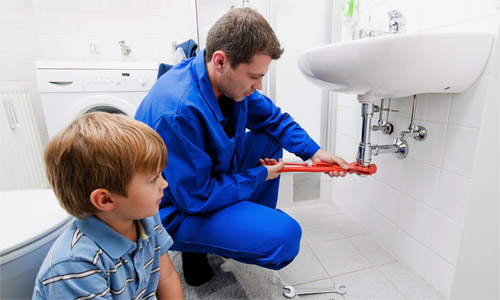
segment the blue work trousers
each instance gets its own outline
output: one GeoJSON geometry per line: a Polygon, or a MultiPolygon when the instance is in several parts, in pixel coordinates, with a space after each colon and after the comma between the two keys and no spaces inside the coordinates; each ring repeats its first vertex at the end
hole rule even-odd
{"type": "MultiPolygon", "coordinates": [[[[236,260],[245,263],[258,265],[267,268],[277,270],[286,266],[295,258],[299,251],[301,234],[302,234],[300,226],[295,220],[281,210],[276,209],[279,187],[279,176],[278,178],[261,183],[250,198],[216,211],[203,214],[187,215],[175,232],[171,234],[175,244],[170,249],[183,252],[192,252],[211,253],[236,260]]],[[[277,160],[282,157],[283,150],[280,144],[272,137],[262,131],[248,131],[245,138],[245,153],[244,158],[240,165],[240,172],[259,165],[259,158],[273,158],[277,160]]]]}

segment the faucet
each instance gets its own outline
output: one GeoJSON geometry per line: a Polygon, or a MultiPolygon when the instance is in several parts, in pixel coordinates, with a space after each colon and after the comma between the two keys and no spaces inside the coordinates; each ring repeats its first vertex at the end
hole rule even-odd
{"type": "Polygon", "coordinates": [[[388,11],[389,31],[381,31],[373,30],[362,28],[358,30],[353,32],[353,39],[359,39],[375,37],[401,33],[406,33],[406,19],[402,13],[398,10],[393,10],[389,12],[388,11]]]}
{"type": "Polygon", "coordinates": [[[398,10],[393,10],[389,12],[388,11],[389,23],[389,32],[392,33],[406,33],[406,19],[402,13],[398,10]]]}
{"type": "Polygon", "coordinates": [[[126,41],[119,41],[119,45],[121,46],[121,51],[124,56],[128,56],[131,52],[131,48],[124,42],[126,41]]]}

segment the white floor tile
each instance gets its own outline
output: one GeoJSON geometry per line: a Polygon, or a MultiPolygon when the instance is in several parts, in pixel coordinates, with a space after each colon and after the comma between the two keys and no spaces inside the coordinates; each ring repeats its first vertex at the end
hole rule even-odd
{"type": "Polygon", "coordinates": [[[335,215],[333,216],[329,216],[331,219],[344,235],[348,237],[367,233],[367,231],[365,230],[360,226],[350,217],[346,215],[335,215]]]}
{"type": "Polygon", "coordinates": [[[312,220],[303,226],[302,225],[303,238],[309,245],[343,238],[345,237],[344,235],[330,218],[323,217],[312,220]]]}
{"type": "Polygon", "coordinates": [[[423,278],[419,276],[406,266],[400,263],[395,263],[377,267],[398,289],[408,300],[424,299],[428,300],[437,299],[445,299],[442,295],[429,285],[423,278]]]}
{"type": "Polygon", "coordinates": [[[371,267],[373,266],[353,244],[347,239],[342,239],[338,240],[323,243],[311,245],[310,247],[330,276],[334,276],[352,272],[371,267]]]}
{"type": "Polygon", "coordinates": [[[374,266],[381,265],[397,261],[395,257],[387,252],[384,248],[380,246],[378,242],[366,234],[367,235],[362,235],[349,238],[349,239],[361,252],[374,266]]]}
{"type": "Polygon", "coordinates": [[[328,278],[328,275],[316,257],[308,246],[304,245],[305,246],[301,246],[300,251],[298,255],[292,263],[286,267],[278,271],[281,276],[286,283],[290,285],[294,285],[328,278]]]}
{"type": "Polygon", "coordinates": [[[404,297],[390,281],[385,278],[381,272],[373,268],[339,276],[332,278],[339,284],[343,284],[346,286],[347,294],[343,297],[348,300],[363,299],[405,299],[404,297]]]}

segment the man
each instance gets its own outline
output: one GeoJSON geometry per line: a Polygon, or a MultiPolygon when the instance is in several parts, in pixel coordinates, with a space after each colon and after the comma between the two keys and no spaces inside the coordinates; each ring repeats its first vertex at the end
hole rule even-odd
{"type": "MultiPolygon", "coordinates": [[[[173,68],[158,80],[137,110],[136,118],[151,126],[163,137],[169,150],[169,168],[164,171],[164,178],[172,184],[166,189],[160,212],[165,227],[174,240],[173,250],[182,251],[184,277],[189,285],[202,285],[214,275],[207,261],[206,253],[213,253],[247,263],[255,264],[272,269],[279,269],[289,264],[298,254],[301,234],[301,229],[297,222],[276,207],[279,185],[279,170],[284,166],[281,160],[283,147],[305,160],[335,162],[347,169],[347,163],[342,159],[322,150],[296,122],[287,113],[283,113],[270,99],[257,91],[262,88],[262,78],[267,72],[271,61],[280,57],[283,51],[271,27],[259,13],[249,8],[239,8],[231,10],[215,23],[208,33],[206,50],[200,52],[195,58],[184,61],[173,68]]],[[[344,172],[330,172],[330,176],[345,176],[344,172]]]]}

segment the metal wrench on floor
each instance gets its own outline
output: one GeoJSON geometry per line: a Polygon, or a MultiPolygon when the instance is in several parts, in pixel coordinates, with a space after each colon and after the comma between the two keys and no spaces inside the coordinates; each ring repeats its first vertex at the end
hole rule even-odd
{"type": "Polygon", "coordinates": [[[333,287],[317,288],[305,288],[297,289],[297,291],[294,287],[290,286],[284,286],[284,291],[283,295],[288,298],[293,298],[297,295],[319,294],[326,293],[336,293],[340,295],[345,295],[346,293],[347,295],[346,286],[342,284],[338,285],[336,283],[333,287]]]}

